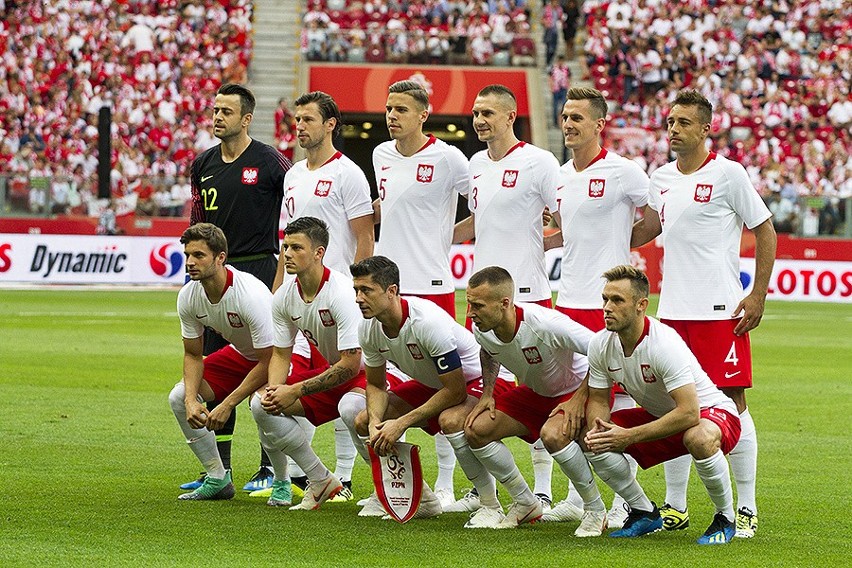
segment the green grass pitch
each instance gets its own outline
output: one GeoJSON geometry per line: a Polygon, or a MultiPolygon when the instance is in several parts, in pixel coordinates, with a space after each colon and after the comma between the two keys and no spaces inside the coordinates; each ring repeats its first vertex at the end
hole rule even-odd
{"type": "MultiPolygon", "coordinates": [[[[849,483],[852,410],[852,305],[769,302],[764,322],[752,336],[757,387],[748,393],[760,440],[758,495],[760,522],[757,538],[720,547],[700,547],[693,542],[710,522],[711,505],[694,472],[690,482],[691,527],[680,533],[660,533],[632,541],[573,538],[574,524],[541,524],[512,531],[463,531],[464,515],[454,514],[402,524],[358,517],[355,503],[329,504],[314,513],[273,509],[241,492],[230,502],[177,502],[178,484],[196,476],[200,466],[184,444],[167,404],[167,393],[181,375],[181,345],[174,290],[137,292],[37,290],[2,290],[0,297],[0,566],[14,566],[524,566],[840,566],[852,558],[849,483]]],[[[258,447],[255,426],[245,406],[240,407],[234,450],[235,482],[239,488],[257,467],[258,447]]],[[[433,482],[436,470],[432,440],[416,431],[408,439],[421,445],[426,478],[433,482]]],[[[650,497],[660,502],[665,495],[660,467],[639,474],[650,497]]],[[[317,430],[316,445],[326,464],[333,468],[333,437],[328,425],[317,430]]],[[[359,462],[353,475],[357,497],[370,493],[368,469],[359,462]]],[[[529,453],[524,444],[511,442],[522,471],[531,473],[529,453]]],[[[557,467],[553,475],[555,499],[563,499],[567,482],[557,467]]],[[[458,496],[468,484],[457,467],[455,481],[458,496]]]]}

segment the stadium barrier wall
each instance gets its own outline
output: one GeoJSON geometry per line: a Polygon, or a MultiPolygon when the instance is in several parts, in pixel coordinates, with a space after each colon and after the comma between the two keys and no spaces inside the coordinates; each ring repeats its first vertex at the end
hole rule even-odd
{"type": "MultiPolygon", "coordinates": [[[[185,279],[183,248],[176,237],[148,237],[12,234],[0,234],[0,283],[93,284],[181,285],[185,279]]],[[[852,258],[849,240],[824,244],[819,241],[796,241],[785,247],[783,239],[770,283],[769,298],[786,300],[852,303],[852,258]]],[[[631,263],[647,273],[654,293],[658,292],[662,270],[662,249],[657,241],[631,251],[631,263]]],[[[456,245],[451,248],[450,263],[456,289],[464,289],[473,269],[473,245],[456,245]]],[[[745,237],[740,277],[747,292],[751,290],[754,277],[753,247],[749,249],[749,239],[745,237]]],[[[552,289],[557,290],[561,268],[561,249],[553,249],[546,252],[546,266],[552,289]]]]}

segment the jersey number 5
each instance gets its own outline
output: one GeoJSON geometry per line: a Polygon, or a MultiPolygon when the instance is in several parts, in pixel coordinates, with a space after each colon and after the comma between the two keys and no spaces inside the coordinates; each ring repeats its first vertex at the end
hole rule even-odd
{"type": "Polygon", "coordinates": [[[380,200],[384,201],[386,194],[385,182],[387,181],[387,178],[381,178],[379,182],[379,184],[378,191],[380,200]]]}
{"type": "Polygon", "coordinates": [[[204,204],[204,209],[207,211],[214,211],[218,209],[218,205],[216,203],[217,195],[217,191],[215,187],[210,188],[201,190],[204,204]]]}

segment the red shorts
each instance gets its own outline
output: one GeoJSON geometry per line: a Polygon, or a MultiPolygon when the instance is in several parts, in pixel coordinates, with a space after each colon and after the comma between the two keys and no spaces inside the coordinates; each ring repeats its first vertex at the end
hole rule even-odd
{"type": "Polygon", "coordinates": [[[257,361],[251,361],[242,356],[231,344],[226,346],[205,357],[203,363],[203,378],[209,385],[214,392],[215,400],[221,401],[234,391],[242,382],[250,371],[257,365],[257,361]]]}
{"type": "Polygon", "coordinates": [[[558,305],[554,308],[561,313],[568,316],[573,320],[594,332],[597,332],[605,328],[604,318],[602,309],[579,309],[563,307],[558,305]]]}
{"type": "MultiPolygon", "coordinates": [[[[590,330],[596,332],[605,329],[605,323],[602,309],[579,309],[563,307],[557,305],[555,309],[590,330]]],[[[619,386],[615,383],[612,388],[614,394],[623,394],[626,392],[619,386]]]]}
{"type": "MultiPolygon", "coordinates": [[[[526,302],[529,303],[536,304],[546,308],[553,309],[552,299],[549,298],[547,299],[531,302],[526,302]]],[[[472,320],[468,317],[466,317],[465,322],[465,328],[472,332],[472,320]]]]}
{"type": "Polygon", "coordinates": [[[689,347],[713,383],[720,388],[752,388],[752,364],[749,335],[735,336],[733,330],[740,320],[732,319],[730,320],[703,321],[685,320],[660,320],[665,324],[675,329],[689,347]]]}
{"type": "Polygon", "coordinates": [[[455,292],[451,292],[444,294],[404,294],[404,296],[410,296],[429,300],[440,307],[455,319],[456,317],[456,313],[455,292]]]}
{"type": "MultiPolygon", "coordinates": [[[[317,426],[333,420],[339,417],[338,404],[343,395],[356,388],[364,389],[366,385],[366,377],[362,370],[358,375],[342,384],[325,391],[300,397],[299,401],[304,409],[305,417],[313,424],[317,426]]],[[[289,386],[314,377],[318,375],[328,368],[327,364],[322,368],[304,369],[306,358],[295,355],[293,359],[293,369],[286,382],[289,386]],[[297,359],[300,360],[297,368],[297,359]]]]}
{"type": "MultiPolygon", "coordinates": [[[[640,466],[644,469],[689,453],[683,443],[683,431],[668,437],[656,440],[634,444],[626,448],[625,452],[634,457],[640,466]]],[[[722,433],[721,442],[721,451],[726,455],[732,450],[739,440],[741,427],[739,417],[719,408],[711,407],[701,409],[700,417],[711,421],[719,427],[722,433]]],[[[633,427],[649,423],[657,419],[643,408],[634,408],[614,412],[611,416],[611,422],[625,428],[633,427]]]]}
{"type": "MultiPolygon", "coordinates": [[[[389,390],[413,408],[421,406],[429,400],[438,390],[427,386],[415,380],[403,382],[392,388],[389,390]]],[[[478,399],[482,396],[482,381],[480,379],[468,382],[466,386],[467,394],[478,399]]],[[[437,415],[427,420],[427,426],[422,429],[431,435],[435,435],[441,431],[437,415]]],[[[502,393],[514,389],[513,385],[507,381],[501,379],[497,379],[494,390],[495,399],[498,393],[502,393]]]]}
{"type": "Polygon", "coordinates": [[[497,396],[495,391],[495,404],[496,410],[500,411],[519,422],[529,430],[529,434],[521,438],[528,442],[533,443],[540,438],[540,430],[548,419],[551,412],[557,405],[571,399],[574,392],[555,397],[542,396],[525,385],[519,385],[514,388],[497,396]]]}

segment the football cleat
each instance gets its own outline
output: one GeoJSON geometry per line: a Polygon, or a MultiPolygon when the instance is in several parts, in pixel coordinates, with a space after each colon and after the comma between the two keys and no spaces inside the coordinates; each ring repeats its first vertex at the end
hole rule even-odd
{"type": "Polygon", "coordinates": [[[361,517],[384,517],[387,513],[378,498],[375,492],[368,498],[366,503],[358,514],[361,517]]]}
{"type": "Polygon", "coordinates": [[[543,513],[549,512],[552,508],[552,501],[551,497],[545,494],[541,493],[536,493],[535,496],[541,504],[543,513]]]}
{"type": "Polygon", "coordinates": [[[568,498],[559,502],[549,511],[544,513],[541,520],[547,522],[566,522],[577,521],[582,518],[584,513],[583,509],[573,504],[568,498]]]}
{"type": "Polygon", "coordinates": [[[465,523],[464,528],[472,529],[483,528],[496,528],[504,518],[503,510],[499,506],[495,508],[491,507],[481,507],[475,512],[471,514],[469,520],[465,523]]]}
{"type": "Polygon", "coordinates": [[[296,477],[291,476],[291,486],[294,496],[303,496],[306,488],[308,484],[308,480],[306,476],[302,476],[296,477]]]}
{"type": "Polygon", "coordinates": [[[727,544],[733,539],[736,529],[734,522],[727,519],[724,514],[720,512],[715,515],[712,523],[701,537],[697,540],[698,544],[706,545],[727,544]]]}
{"type": "Polygon", "coordinates": [[[745,507],[741,507],[737,512],[736,517],[736,530],[735,537],[740,538],[750,538],[754,537],[758,526],[758,521],[757,514],[745,507]]]}
{"type": "Polygon", "coordinates": [[[271,489],[270,487],[271,493],[267,501],[267,505],[276,507],[292,505],[292,498],[291,483],[289,479],[285,479],[283,480],[274,480],[271,489]]]}
{"type": "Polygon", "coordinates": [[[460,499],[449,505],[444,508],[444,512],[448,513],[461,512],[474,512],[478,510],[482,507],[478,493],[475,488],[469,491],[460,499]]]}
{"type": "Polygon", "coordinates": [[[330,473],[323,479],[316,482],[309,482],[302,500],[298,505],[290,507],[290,510],[316,510],[326,501],[332,498],[336,495],[343,489],[343,485],[337,477],[330,473]]]}
{"type": "MultiPolygon", "coordinates": [[[[271,486],[266,488],[251,492],[247,495],[251,498],[269,498],[273,493],[273,487],[271,486]]],[[[292,486],[291,488],[291,494],[292,492],[292,486]]]]}
{"type": "Polygon", "coordinates": [[[661,517],[659,509],[652,502],[653,508],[651,511],[643,511],[634,509],[629,511],[627,518],[622,529],[610,533],[609,537],[620,538],[630,538],[637,537],[659,531],[663,528],[663,521],[661,517]]]}
{"type": "Polygon", "coordinates": [[[588,537],[595,537],[600,536],[607,527],[607,514],[605,509],[600,510],[588,510],[584,512],[580,524],[574,533],[575,536],[583,538],[588,537]]]}
{"type": "Polygon", "coordinates": [[[614,502],[607,514],[607,522],[608,528],[615,529],[619,529],[623,527],[628,515],[629,507],[622,499],[617,502],[614,502]]]}
{"type": "Polygon", "coordinates": [[[424,486],[424,489],[419,506],[412,519],[426,519],[436,517],[440,515],[443,512],[440,501],[436,494],[424,486]]]}
{"type": "Polygon", "coordinates": [[[226,471],[225,478],[218,479],[206,476],[201,486],[191,492],[182,494],[178,496],[178,500],[225,500],[233,498],[235,494],[235,489],[231,481],[231,475],[230,471],[226,471]]]}
{"type": "Polygon", "coordinates": [[[456,502],[453,490],[449,488],[444,488],[433,491],[438,498],[441,503],[442,508],[451,506],[456,502]]]}
{"type": "Polygon", "coordinates": [[[508,509],[504,519],[493,528],[500,529],[505,529],[514,528],[527,523],[532,524],[538,521],[542,516],[542,506],[539,500],[535,499],[533,504],[525,505],[517,502],[513,502],[508,509]]]}
{"type": "Polygon", "coordinates": [[[184,483],[179,486],[180,489],[190,491],[197,489],[202,485],[206,477],[206,472],[202,472],[197,479],[189,482],[184,483]]]}
{"type": "Polygon", "coordinates": [[[339,493],[329,500],[330,503],[336,503],[352,501],[354,499],[354,495],[351,488],[352,484],[351,480],[347,481],[341,481],[343,488],[339,493]]]}
{"type": "Polygon", "coordinates": [[[269,467],[261,466],[258,470],[243,487],[243,491],[248,492],[252,492],[268,488],[272,486],[274,477],[273,471],[269,467]]]}
{"type": "Polygon", "coordinates": [[[665,503],[659,510],[660,514],[663,519],[663,525],[666,531],[670,531],[686,529],[689,525],[689,518],[688,509],[681,511],[665,503]]]}

